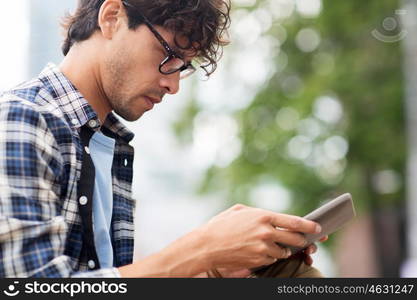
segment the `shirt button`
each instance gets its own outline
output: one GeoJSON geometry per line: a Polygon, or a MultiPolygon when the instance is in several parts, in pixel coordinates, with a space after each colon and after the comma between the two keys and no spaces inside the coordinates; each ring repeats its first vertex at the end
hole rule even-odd
{"type": "Polygon", "coordinates": [[[94,260],[89,260],[88,262],[88,266],[90,269],[94,269],[96,264],[95,264],[94,260]]]}
{"type": "Polygon", "coordinates": [[[127,167],[128,165],[128,159],[125,159],[124,162],[124,166],[127,167]]]}
{"type": "Polygon", "coordinates": [[[79,199],[79,203],[82,205],[86,205],[88,201],[88,198],[85,196],[81,196],[79,199]]]}
{"type": "Polygon", "coordinates": [[[88,124],[91,128],[95,128],[98,124],[96,120],[90,120],[88,123],[88,124]]]}
{"type": "Polygon", "coordinates": [[[90,152],[89,147],[85,146],[84,148],[86,153],[89,154],[90,154],[90,152]]]}
{"type": "Polygon", "coordinates": [[[72,119],[71,122],[73,125],[78,125],[78,120],[76,119],[72,119]]]}

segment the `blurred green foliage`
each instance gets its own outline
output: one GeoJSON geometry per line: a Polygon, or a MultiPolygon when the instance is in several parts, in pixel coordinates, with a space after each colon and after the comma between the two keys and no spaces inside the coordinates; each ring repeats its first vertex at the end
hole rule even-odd
{"type": "MultiPolygon", "coordinates": [[[[286,55],[288,62],[282,70],[282,56],[277,53],[269,62],[276,65],[276,71],[262,87],[250,105],[233,114],[239,125],[239,134],[242,144],[242,150],[239,156],[226,167],[213,166],[207,170],[206,175],[199,188],[199,192],[225,191],[228,204],[243,203],[251,204],[250,191],[264,180],[278,183],[290,191],[292,201],[289,213],[304,215],[324,201],[345,192],[351,192],[359,212],[381,208],[398,207],[404,201],[405,145],[405,130],[403,106],[403,84],[401,43],[382,42],[371,35],[374,28],[384,33],[381,25],[384,19],[394,15],[400,4],[395,0],[353,0],[345,1],[323,0],[321,13],[315,18],[306,18],[295,12],[286,19],[274,20],[266,35],[276,37],[282,29],[286,30],[287,37],[279,50],[286,55]],[[297,44],[297,36],[303,28],[310,28],[319,33],[320,43],[314,51],[304,53],[297,44]],[[325,157],[324,143],[335,136],[339,138],[335,141],[347,141],[348,149],[346,155],[333,160],[325,157]],[[342,110],[341,118],[334,122],[325,121],[327,116],[331,121],[337,111],[329,109],[326,117],[326,105],[334,105],[339,103],[342,110]],[[291,143],[295,147],[304,147],[308,150],[300,149],[302,158],[292,156],[288,150],[291,143]],[[287,120],[297,122],[290,128],[282,128],[279,122],[287,120]],[[317,117],[318,104],[324,112],[324,120],[317,117]],[[305,135],[312,130],[312,136],[305,135]],[[317,99],[331,100],[321,102],[317,99]]],[[[193,101],[175,126],[180,137],[191,137],[194,116],[202,109],[193,101]]],[[[233,8],[254,11],[266,3],[262,0],[258,0],[254,6],[233,8]]],[[[232,51],[227,54],[234,56],[232,51]]]]}

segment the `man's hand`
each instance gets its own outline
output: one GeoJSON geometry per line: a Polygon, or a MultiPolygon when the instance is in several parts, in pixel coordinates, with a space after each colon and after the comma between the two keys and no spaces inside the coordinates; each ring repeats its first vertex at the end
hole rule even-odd
{"type": "MultiPolygon", "coordinates": [[[[252,272],[248,269],[234,270],[228,270],[226,269],[222,268],[217,270],[223,278],[244,278],[248,277],[251,273],[252,272]]],[[[313,262],[313,260],[311,256],[313,254],[317,251],[317,247],[316,244],[312,244],[300,253],[303,257],[305,263],[310,266],[313,262]]],[[[327,235],[318,241],[320,242],[324,242],[328,240],[328,236],[327,235]]],[[[206,273],[199,275],[199,277],[207,277],[206,273]]]]}
{"type": "MultiPolygon", "coordinates": [[[[214,269],[228,270],[228,276],[246,276],[249,269],[271,264],[280,259],[288,258],[291,254],[288,248],[277,245],[277,243],[294,247],[305,248],[307,243],[305,236],[301,233],[311,233],[316,234],[321,231],[319,224],[296,216],[276,213],[262,209],[249,207],[242,205],[235,205],[211,219],[208,223],[203,225],[175,241],[159,252],[132,264],[118,268],[122,277],[194,277],[214,269]]],[[[309,254],[316,250],[310,247],[309,254]]],[[[307,258],[307,264],[311,261],[307,258]]]]}
{"type": "Polygon", "coordinates": [[[214,268],[230,270],[236,270],[249,269],[260,266],[272,264],[278,259],[288,258],[291,254],[289,250],[276,244],[278,243],[296,247],[305,247],[307,242],[301,233],[318,233],[322,230],[317,223],[298,217],[240,205],[235,205],[211,219],[208,223],[204,225],[201,229],[203,233],[205,244],[203,245],[210,268],[214,268]]]}
{"type": "MultiPolygon", "coordinates": [[[[311,266],[313,264],[313,260],[311,256],[313,254],[317,251],[317,247],[316,244],[312,244],[304,250],[303,249],[304,257],[304,261],[307,265],[311,266]]],[[[328,240],[328,236],[327,235],[325,236],[318,241],[320,242],[324,242],[328,240]]]]}

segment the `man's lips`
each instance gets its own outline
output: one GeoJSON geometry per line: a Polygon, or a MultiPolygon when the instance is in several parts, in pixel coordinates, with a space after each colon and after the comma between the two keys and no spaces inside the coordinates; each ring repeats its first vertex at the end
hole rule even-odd
{"type": "Polygon", "coordinates": [[[154,105],[155,104],[160,103],[162,100],[162,98],[156,98],[148,96],[144,96],[145,99],[148,105],[148,110],[152,109],[154,105]]]}
{"type": "Polygon", "coordinates": [[[145,96],[145,98],[146,98],[152,102],[152,103],[156,104],[161,102],[162,100],[162,98],[156,98],[148,96],[145,96]]]}

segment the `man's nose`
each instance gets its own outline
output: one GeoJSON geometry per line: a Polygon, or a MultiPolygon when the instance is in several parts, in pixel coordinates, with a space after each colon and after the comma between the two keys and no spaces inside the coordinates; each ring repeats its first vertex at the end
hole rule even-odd
{"type": "Polygon", "coordinates": [[[176,94],[179,90],[180,72],[175,72],[175,73],[168,75],[163,75],[160,80],[160,86],[167,91],[168,94],[176,94]]]}

